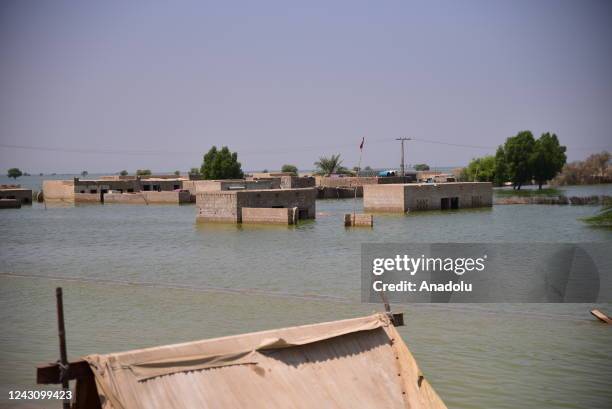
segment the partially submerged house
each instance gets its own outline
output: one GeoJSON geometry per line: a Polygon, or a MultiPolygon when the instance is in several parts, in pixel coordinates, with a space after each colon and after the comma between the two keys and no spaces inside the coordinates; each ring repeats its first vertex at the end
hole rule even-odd
{"type": "Polygon", "coordinates": [[[467,208],[488,207],[492,206],[492,199],[493,193],[492,184],[488,182],[450,182],[443,183],[370,185],[364,186],[364,194],[363,205],[365,211],[394,212],[403,212],[425,210],[441,210],[467,208]]]}
{"type": "Polygon", "coordinates": [[[109,176],[96,179],[85,179],[75,178],[71,180],[43,180],[43,196],[45,201],[52,203],[56,202],[75,203],[103,203],[107,201],[114,203],[184,203],[192,200],[191,195],[182,193],[184,178],[169,178],[155,177],[145,178],[129,176],[109,176]],[[164,194],[155,194],[159,192],[164,194]]]}
{"type": "Polygon", "coordinates": [[[87,355],[81,360],[69,364],[64,372],[57,363],[38,368],[37,379],[38,384],[60,383],[62,374],[65,381],[76,379],[73,409],[216,408],[239,408],[294,409],[330,408],[443,409],[447,407],[425,378],[394,324],[401,325],[399,314],[376,314],[365,317],[265,331],[117,353],[87,355]]]}
{"type": "Polygon", "coordinates": [[[0,185],[0,200],[4,200],[7,207],[19,207],[24,204],[32,204],[32,190],[23,188],[19,185],[0,185]],[[9,201],[11,203],[15,202],[15,205],[9,205],[9,201]]]}
{"type": "Polygon", "coordinates": [[[300,188],[296,189],[233,190],[213,191],[201,191],[196,194],[197,216],[197,222],[254,223],[294,224],[300,219],[314,219],[316,215],[316,199],[317,193],[315,188],[300,188]]]}

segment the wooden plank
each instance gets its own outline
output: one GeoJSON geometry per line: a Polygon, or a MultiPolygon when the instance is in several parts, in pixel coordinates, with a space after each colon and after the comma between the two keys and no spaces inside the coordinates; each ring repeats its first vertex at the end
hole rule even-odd
{"type": "Polygon", "coordinates": [[[77,379],[76,385],[74,407],[76,408],[101,409],[101,404],[94,376],[93,376],[77,379]]]}
{"type": "MultiPolygon", "coordinates": [[[[59,363],[52,363],[50,364],[37,367],[37,384],[61,384],[59,363]]],[[[68,363],[67,380],[81,379],[87,377],[93,377],[93,373],[90,368],[88,363],[84,360],[68,363]]]]}
{"type": "Polygon", "coordinates": [[[404,326],[404,314],[402,313],[393,313],[391,314],[392,322],[395,327],[404,326]]]}
{"type": "Polygon", "coordinates": [[[590,311],[593,316],[594,316],[601,321],[608,324],[612,324],[612,319],[609,317],[604,313],[596,309],[590,311]]]}

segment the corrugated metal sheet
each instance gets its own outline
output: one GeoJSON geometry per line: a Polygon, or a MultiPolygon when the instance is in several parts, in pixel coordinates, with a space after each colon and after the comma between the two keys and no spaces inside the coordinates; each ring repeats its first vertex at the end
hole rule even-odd
{"type": "Polygon", "coordinates": [[[441,409],[446,408],[435,392],[423,378],[413,357],[386,315],[377,314],[366,317],[241,335],[105,355],[93,355],[86,357],[94,373],[103,409],[157,408],[161,409],[184,408],[425,408],[441,409]]]}

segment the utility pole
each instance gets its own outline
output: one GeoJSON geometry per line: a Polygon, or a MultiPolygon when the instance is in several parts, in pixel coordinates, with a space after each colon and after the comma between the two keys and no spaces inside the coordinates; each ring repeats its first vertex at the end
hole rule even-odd
{"type": "Polygon", "coordinates": [[[405,175],[405,171],[404,152],[404,141],[408,141],[412,139],[413,138],[406,137],[402,137],[400,138],[396,138],[396,140],[401,141],[401,176],[404,177],[405,175]]]}

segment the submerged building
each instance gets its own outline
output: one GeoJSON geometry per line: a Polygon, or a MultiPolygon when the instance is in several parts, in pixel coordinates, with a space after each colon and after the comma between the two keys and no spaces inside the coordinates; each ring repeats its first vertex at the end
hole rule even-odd
{"type": "Polygon", "coordinates": [[[298,188],[294,189],[233,190],[211,191],[201,191],[196,194],[197,216],[197,222],[253,223],[294,224],[301,219],[314,219],[316,215],[316,200],[317,192],[315,188],[298,188]]]}
{"type": "Polygon", "coordinates": [[[318,189],[318,199],[342,198],[363,197],[363,186],[370,185],[409,183],[417,180],[413,173],[402,176],[391,175],[387,176],[344,176],[340,175],[328,176],[316,176],[316,185],[318,189]]]}
{"type": "Polygon", "coordinates": [[[363,207],[365,211],[398,212],[403,212],[425,210],[439,210],[484,207],[492,207],[492,184],[488,182],[451,182],[447,183],[428,183],[373,185],[364,185],[363,207]]]}
{"type": "Polygon", "coordinates": [[[364,317],[250,333],[164,346],[113,353],[88,355],[77,361],[67,363],[67,370],[62,372],[58,363],[38,367],[37,384],[61,383],[63,373],[67,380],[76,380],[73,409],[171,408],[235,408],[298,409],[329,408],[446,409],[445,404],[423,374],[395,326],[401,324],[395,315],[375,314],[364,317]]]}
{"type": "Polygon", "coordinates": [[[194,199],[188,195],[182,194],[184,178],[172,178],[158,177],[144,178],[129,176],[110,176],[97,179],[85,179],[75,178],[71,180],[43,180],[43,192],[44,200],[51,203],[57,202],[70,203],[105,203],[107,198],[112,203],[158,203],[185,203],[194,199]],[[159,195],[155,193],[164,193],[159,195]]]}
{"type": "Polygon", "coordinates": [[[8,201],[15,201],[16,205],[31,204],[32,202],[32,190],[23,188],[19,185],[0,185],[0,199],[4,199],[7,203],[8,208],[8,201]]]}

